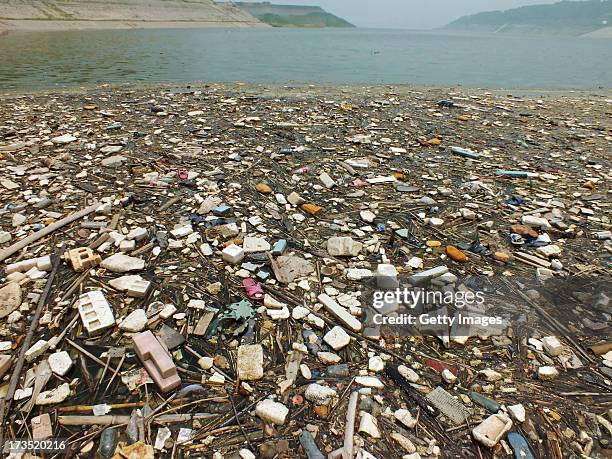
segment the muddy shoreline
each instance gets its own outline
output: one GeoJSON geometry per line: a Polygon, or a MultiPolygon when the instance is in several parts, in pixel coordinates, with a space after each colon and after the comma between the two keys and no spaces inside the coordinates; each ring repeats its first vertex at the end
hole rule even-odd
{"type": "Polygon", "coordinates": [[[184,93],[213,90],[252,96],[279,97],[289,96],[308,97],[324,96],[337,97],[358,97],[369,98],[379,95],[389,93],[406,96],[418,92],[443,95],[447,93],[455,93],[467,96],[488,94],[500,97],[509,96],[530,99],[544,98],[579,99],[607,100],[612,98],[612,89],[597,88],[589,89],[510,88],[478,88],[459,85],[451,87],[434,85],[392,84],[349,84],[345,85],[331,84],[314,84],[298,82],[283,84],[267,84],[243,82],[228,82],[224,83],[195,81],[190,83],[172,83],[146,82],[87,84],[89,85],[30,89],[0,89],[0,98],[6,98],[33,95],[43,96],[47,95],[78,96],[106,94],[111,96],[113,92],[132,91],[156,91],[184,93]]]}

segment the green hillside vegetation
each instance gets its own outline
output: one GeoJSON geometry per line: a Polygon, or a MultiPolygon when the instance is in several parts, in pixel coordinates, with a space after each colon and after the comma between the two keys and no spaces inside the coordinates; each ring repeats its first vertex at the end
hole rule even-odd
{"type": "Polygon", "coordinates": [[[310,13],[303,15],[287,15],[265,14],[256,17],[263,22],[276,27],[352,27],[354,26],[341,18],[326,12],[321,13],[310,13]]]}
{"type": "Polygon", "coordinates": [[[311,27],[315,28],[334,27],[354,27],[351,23],[316,6],[286,5],[279,5],[266,2],[233,2],[234,5],[254,16],[261,21],[275,27],[311,27]]]}
{"type": "Polygon", "coordinates": [[[504,31],[508,32],[523,30],[538,32],[584,34],[612,25],[612,0],[589,0],[587,1],[563,1],[555,4],[526,6],[504,11],[491,11],[463,17],[449,24],[446,28],[459,29],[484,29],[492,31],[504,31]]]}

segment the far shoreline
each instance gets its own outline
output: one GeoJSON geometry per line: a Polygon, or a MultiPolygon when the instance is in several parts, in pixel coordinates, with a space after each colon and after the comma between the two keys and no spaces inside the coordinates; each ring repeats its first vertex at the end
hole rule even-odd
{"type": "Polygon", "coordinates": [[[235,21],[155,20],[58,20],[32,19],[13,19],[9,20],[0,18],[0,39],[10,34],[59,32],[100,31],[153,29],[223,29],[286,30],[363,30],[378,31],[383,30],[395,32],[419,33],[454,36],[489,37],[496,36],[530,38],[540,38],[544,37],[557,38],[594,39],[607,40],[612,39],[612,27],[603,28],[592,32],[580,35],[575,35],[563,33],[547,33],[530,31],[516,32],[496,32],[479,28],[465,29],[441,27],[428,29],[394,28],[342,27],[296,26],[292,25],[284,26],[275,26],[263,22],[235,21]]]}
{"type": "Polygon", "coordinates": [[[612,88],[576,88],[572,89],[538,88],[509,88],[475,87],[460,85],[450,86],[414,84],[369,84],[365,83],[337,84],[321,84],[293,82],[284,83],[217,82],[194,81],[183,83],[136,82],[128,83],[102,83],[72,87],[7,89],[0,89],[0,100],[14,98],[56,95],[61,96],[94,96],[98,94],[110,94],[123,91],[162,91],[167,92],[222,91],[262,97],[302,97],[315,95],[332,97],[353,96],[368,96],[393,93],[401,96],[416,92],[441,92],[469,94],[478,94],[489,93],[496,96],[535,98],[575,98],[600,97],[612,100],[612,88]]]}
{"type": "Polygon", "coordinates": [[[264,23],[259,23],[235,21],[170,21],[162,20],[158,21],[148,20],[63,20],[59,21],[55,20],[22,19],[18,20],[0,20],[0,37],[16,33],[60,32],[64,31],[92,31],[115,30],[146,29],[171,29],[176,28],[180,29],[197,28],[238,28],[267,29],[272,27],[264,23]]]}

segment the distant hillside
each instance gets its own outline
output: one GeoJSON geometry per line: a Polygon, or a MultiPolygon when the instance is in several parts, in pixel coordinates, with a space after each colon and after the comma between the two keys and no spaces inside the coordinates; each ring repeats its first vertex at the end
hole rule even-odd
{"type": "Polygon", "coordinates": [[[446,28],[452,29],[475,30],[510,33],[515,32],[568,34],[575,35],[591,34],[597,36],[594,32],[612,25],[612,0],[590,0],[586,1],[563,1],[555,4],[526,6],[505,11],[491,11],[463,17],[449,24],[446,28]]]}
{"type": "Polygon", "coordinates": [[[96,29],[112,28],[166,27],[268,27],[247,12],[227,4],[217,4],[211,0],[115,0],[111,2],[103,0],[0,0],[0,32],[4,29],[39,30],[96,29]]]}
{"type": "Polygon", "coordinates": [[[263,22],[276,27],[354,27],[352,24],[316,6],[282,5],[272,4],[269,2],[231,2],[232,4],[254,16],[263,22]]]}

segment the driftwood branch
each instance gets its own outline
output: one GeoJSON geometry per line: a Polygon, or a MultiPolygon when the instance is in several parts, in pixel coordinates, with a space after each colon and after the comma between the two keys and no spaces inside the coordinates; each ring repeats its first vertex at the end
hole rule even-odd
{"type": "Polygon", "coordinates": [[[95,211],[100,206],[100,202],[96,201],[94,204],[80,211],[70,215],[38,231],[33,233],[5,249],[0,252],[0,262],[4,261],[4,260],[20,250],[26,247],[30,244],[50,234],[66,225],[71,223],[95,211]]]}

